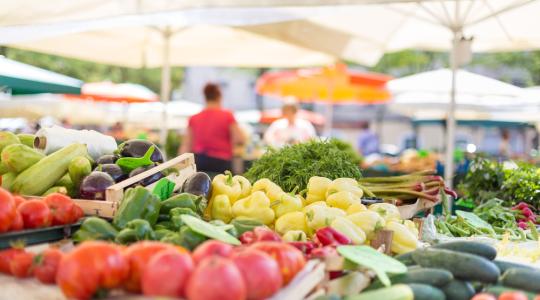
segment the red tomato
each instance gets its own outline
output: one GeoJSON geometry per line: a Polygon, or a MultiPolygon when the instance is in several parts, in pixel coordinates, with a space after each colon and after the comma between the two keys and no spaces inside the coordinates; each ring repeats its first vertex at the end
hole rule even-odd
{"type": "Polygon", "coordinates": [[[518,291],[514,292],[505,292],[499,295],[498,300],[527,300],[528,298],[523,292],[519,292],[518,291]]]}
{"type": "Polygon", "coordinates": [[[0,187],[0,233],[8,231],[11,227],[14,219],[16,216],[16,204],[14,199],[12,195],[6,190],[0,187]]]}
{"type": "Polygon", "coordinates": [[[16,231],[23,230],[24,228],[24,223],[21,215],[17,209],[16,211],[15,218],[14,218],[10,228],[10,231],[16,231]]]}
{"type": "Polygon", "coordinates": [[[193,253],[193,259],[196,264],[203,260],[205,258],[214,255],[225,257],[229,257],[233,251],[233,246],[216,240],[208,240],[203,243],[197,247],[193,253]]]}
{"type": "Polygon", "coordinates": [[[188,251],[180,247],[176,247],[170,244],[153,241],[143,241],[132,244],[123,252],[126,258],[130,269],[129,277],[125,283],[126,290],[137,293],[141,291],[141,280],[142,274],[151,258],[158,253],[164,250],[174,250],[187,253],[188,251]]]}
{"type": "Polygon", "coordinates": [[[70,197],[60,193],[52,193],[44,198],[43,200],[47,205],[51,211],[52,219],[52,225],[62,225],[69,224],[75,221],[74,210],[74,204],[70,197]]]}
{"type": "Polygon", "coordinates": [[[39,228],[46,227],[50,226],[52,218],[51,213],[49,208],[44,201],[38,200],[28,200],[23,203],[17,208],[21,214],[24,223],[24,227],[29,229],[34,228],[39,228]]]}
{"type": "Polygon", "coordinates": [[[56,282],[67,298],[84,299],[90,299],[100,288],[111,289],[119,287],[127,277],[129,272],[129,267],[125,258],[120,248],[113,244],[99,241],[91,241],[82,243],[69,253],[65,254],[60,262],[56,278],[56,282]]]}
{"type": "Polygon", "coordinates": [[[21,204],[26,201],[26,199],[20,196],[13,196],[13,199],[15,200],[15,204],[17,208],[20,204],[21,204]]]}
{"type": "Polygon", "coordinates": [[[497,300],[496,297],[491,294],[487,293],[481,293],[476,295],[470,300],[497,300]]]}
{"type": "Polygon", "coordinates": [[[283,279],[283,284],[285,285],[290,282],[295,275],[304,267],[305,263],[305,259],[302,252],[293,246],[285,243],[269,241],[264,241],[253,244],[250,248],[260,250],[268,254],[278,263],[283,279]]]}
{"type": "Polygon", "coordinates": [[[75,223],[80,219],[84,217],[84,212],[82,208],[78,205],[75,203],[74,202],[73,211],[74,221],[71,223],[75,223]]]}
{"type": "Polygon", "coordinates": [[[63,255],[61,251],[55,248],[50,248],[45,250],[40,254],[38,254],[34,260],[34,275],[41,283],[48,284],[54,284],[56,281],[56,275],[58,270],[58,266],[63,255]]]}
{"type": "Polygon", "coordinates": [[[22,278],[28,277],[33,274],[33,270],[32,265],[35,254],[28,252],[24,252],[16,255],[13,258],[10,262],[10,268],[11,274],[17,277],[22,278]]]}
{"type": "Polygon", "coordinates": [[[158,296],[165,297],[178,298],[183,297],[186,284],[194,268],[194,264],[191,256],[187,253],[182,253],[175,249],[161,251],[152,257],[144,270],[142,275],[141,282],[143,294],[147,296],[158,296]]]}
{"type": "Polygon", "coordinates": [[[249,249],[235,254],[232,259],[241,273],[246,284],[247,292],[247,299],[254,300],[265,299],[271,296],[281,288],[283,279],[277,262],[264,252],[253,249],[249,249]]]}
{"type": "Polygon", "coordinates": [[[11,274],[10,265],[10,261],[12,261],[15,256],[19,254],[24,253],[24,247],[15,247],[17,248],[12,248],[0,251],[0,272],[8,274],[11,274]]]}
{"type": "Polygon", "coordinates": [[[193,300],[245,300],[247,295],[246,286],[240,272],[233,262],[229,259],[217,256],[212,256],[203,260],[197,265],[188,282],[186,293],[188,299],[193,300]]]}

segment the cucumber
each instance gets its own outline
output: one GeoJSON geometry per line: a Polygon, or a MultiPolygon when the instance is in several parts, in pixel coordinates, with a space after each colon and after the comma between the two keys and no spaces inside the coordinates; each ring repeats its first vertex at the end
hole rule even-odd
{"type": "Polygon", "coordinates": [[[36,137],[35,135],[31,134],[17,134],[17,136],[22,144],[32,148],[34,148],[34,141],[36,137]]]}
{"type": "Polygon", "coordinates": [[[398,284],[388,287],[374,290],[360,293],[361,294],[346,297],[345,300],[392,300],[415,300],[412,288],[407,285],[402,284],[398,284]]]}
{"type": "Polygon", "coordinates": [[[75,188],[75,187],[68,173],[67,173],[54,184],[54,186],[62,186],[66,188],[67,190],[67,195],[69,195],[71,197],[76,197],[78,192],[75,188]]]}
{"type": "Polygon", "coordinates": [[[455,278],[470,281],[477,281],[489,283],[496,283],[500,274],[500,271],[494,263],[482,257],[475,255],[442,249],[427,248],[427,249],[416,250],[412,255],[414,261],[423,267],[445,269],[451,272],[455,278]]]}
{"type": "Polygon", "coordinates": [[[410,252],[409,252],[395,256],[394,258],[401,262],[407,266],[411,266],[416,265],[416,263],[412,258],[412,254],[414,251],[410,252]]]}
{"type": "Polygon", "coordinates": [[[22,144],[14,144],[6,146],[2,151],[1,154],[2,163],[12,172],[19,173],[23,171],[36,163],[45,157],[44,154],[34,149],[22,144]]]}
{"type": "MultiPolygon", "coordinates": [[[[404,274],[395,275],[390,277],[392,284],[402,283],[403,284],[412,284],[414,283],[430,285],[438,287],[442,287],[446,285],[453,280],[453,275],[449,271],[441,269],[427,268],[415,267],[408,270],[408,272],[404,274]]],[[[378,280],[375,280],[369,287],[370,290],[383,287],[385,286],[378,280]]]]}
{"type": "Polygon", "coordinates": [[[13,192],[24,195],[41,195],[51,187],[67,172],[68,166],[71,160],[78,156],[84,156],[88,155],[86,146],[82,144],[72,144],[54,152],[47,156],[18,175],[13,184],[12,189],[13,192]]]}
{"type": "Polygon", "coordinates": [[[505,273],[508,269],[513,268],[520,268],[530,270],[540,270],[538,269],[527,265],[516,263],[505,261],[495,260],[493,261],[495,264],[500,270],[501,274],[505,273]]]}
{"type": "Polygon", "coordinates": [[[442,288],[447,300],[470,300],[476,293],[474,287],[468,282],[457,280],[453,280],[442,288]]]}
{"type": "Polygon", "coordinates": [[[1,186],[4,189],[11,191],[13,183],[14,182],[16,177],[18,175],[12,172],[9,172],[2,175],[1,186]]]}
{"type": "Polygon", "coordinates": [[[529,270],[521,268],[510,268],[502,275],[500,283],[505,286],[519,289],[527,291],[536,293],[540,293],[540,270],[529,270]]]}
{"type": "Polygon", "coordinates": [[[500,285],[494,285],[486,288],[485,291],[486,292],[495,296],[498,297],[503,293],[508,292],[521,292],[526,295],[526,296],[529,300],[533,300],[535,298],[535,294],[534,293],[526,292],[522,290],[512,288],[500,285]]]}
{"type": "Polygon", "coordinates": [[[0,152],[7,146],[13,144],[21,144],[21,142],[20,140],[14,133],[6,131],[0,131],[0,152]]]}
{"type": "Polygon", "coordinates": [[[496,250],[493,246],[478,242],[470,241],[455,241],[453,242],[443,243],[432,246],[433,248],[450,250],[454,251],[467,253],[476,255],[481,256],[485,258],[490,260],[494,260],[497,254],[496,250]]]}
{"type": "Polygon", "coordinates": [[[446,298],[444,293],[439,289],[435,287],[429,285],[423,284],[408,284],[408,286],[412,289],[414,297],[414,300],[445,300],[446,298]]]}
{"type": "Polygon", "coordinates": [[[76,188],[78,188],[84,177],[88,176],[92,171],[92,165],[89,159],[83,156],[74,157],[70,162],[68,166],[68,171],[72,182],[76,188]]]}

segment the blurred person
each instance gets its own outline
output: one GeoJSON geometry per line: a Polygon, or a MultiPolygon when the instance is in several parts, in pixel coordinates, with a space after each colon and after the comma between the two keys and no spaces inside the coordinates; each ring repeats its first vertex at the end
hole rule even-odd
{"type": "Polygon", "coordinates": [[[369,122],[362,122],[360,126],[361,130],[358,139],[358,150],[363,156],[367,156],[371,154],[378,153],[379,151],[379,140],[377,136],[374,132],[370,130],[370,126],[369,122]]]}
{"type": "Polygon", "coordinates": [[[108,134],[111,136],[113,136],[118,142],[126,140],[126,137],[123,124],[120,122],[116,122],[115,124],[111,126],[108,134]]]}
{"type": "Polygon", "coordinates": [[[264,135],[264,140],[267,145],[278,148],[288,145],[295,144],[307,141],[317,136],[315,129],[309,121],[297,118],[298,104],[293,98],[287,99],[282,107],[282,118],[273,122],[266,131],[264,135]]]}
{"type": "Polygon", "coordinates": [[[222,96],[220,88],[217,84],[209,83],[204,86],[203,91],[206,103],[206,107],[199,113],[191,117],[188,122],[188,127],[182,141],[180,148],[180,153],[193,152],[195,155],[197,170],[215,173],[222,173],[232,168],[233,146],[244,144],[245,138],[236,121],[233,113],[226,109],[222,108],[222,96]]]}
{"type": "Polygon", "coordinates": [[[510,133],[508,129],[504,128],[502,128],[500,134],[501,140],[499,146],[499,152],[498,154],[501,159],[507,159],[511,157],[512,152],[510,140],[510,133]]]}

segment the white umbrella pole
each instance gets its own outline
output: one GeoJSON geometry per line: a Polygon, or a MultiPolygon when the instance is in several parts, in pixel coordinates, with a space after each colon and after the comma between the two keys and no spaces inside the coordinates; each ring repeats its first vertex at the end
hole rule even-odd
{"type": "Polygon", "coordinates": [[[167,136],[167,104],[169,100],[170,95],[171,83],[171,77],[170,54],[170,39],[172,35],[171,29],[167,28],[162,32],[163,36],[163,61],[161,77],[161,92],[160,97],[163,104],[162,119],[162,126],[160,130],[160,141],[162,148],[165,145],[167,136]]]}
{"type": "Polygon", "coordinates": [[[452,185],[454,174],[454,160],[455,133],[456,123],[455,119],[456,89],[456,78],[458,65],[457,50],[459,41],[458,38],[458,32],[454,31],[453,41],[453,45],[450,57],[450,61],[452,73],[451,89],[450,94],[450,100],[447,117],[446,136],[446,148],[444,176],[448,187],[452,187],[452,185]]]}

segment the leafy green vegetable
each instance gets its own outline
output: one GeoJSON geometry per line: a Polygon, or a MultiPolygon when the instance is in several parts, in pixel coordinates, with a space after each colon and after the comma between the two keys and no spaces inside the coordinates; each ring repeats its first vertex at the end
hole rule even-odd
{"type": "Polygon", "coordinates": [[[387,273],[398,274],[402,274],[407,272],[407,267],[403,263],[368,246],[339,246],[337,250],[343,257],[361,266],[365,267],[374,271],[381,282],[386,286],[390,286],[391,283],[387,273]]]}
{"type": "Polygon", "coordinates": [[[287,192],[292,191],[296,186],[301,190],[306,189],[309,178],[313,176],[320,176],[334,179],[342,177],[346,177],[359,179],[361,175],[359,167],[361,160],[360,156],[353,149],[350,144],[334,139],[327,140],[329,141],[315,140],[278,149],[274,149],[270,148],[259,160],[255,161],[253,165],[244,175],[250,180],[255,181],[262,178],[268,178],[281,187],[287,192]]]}

